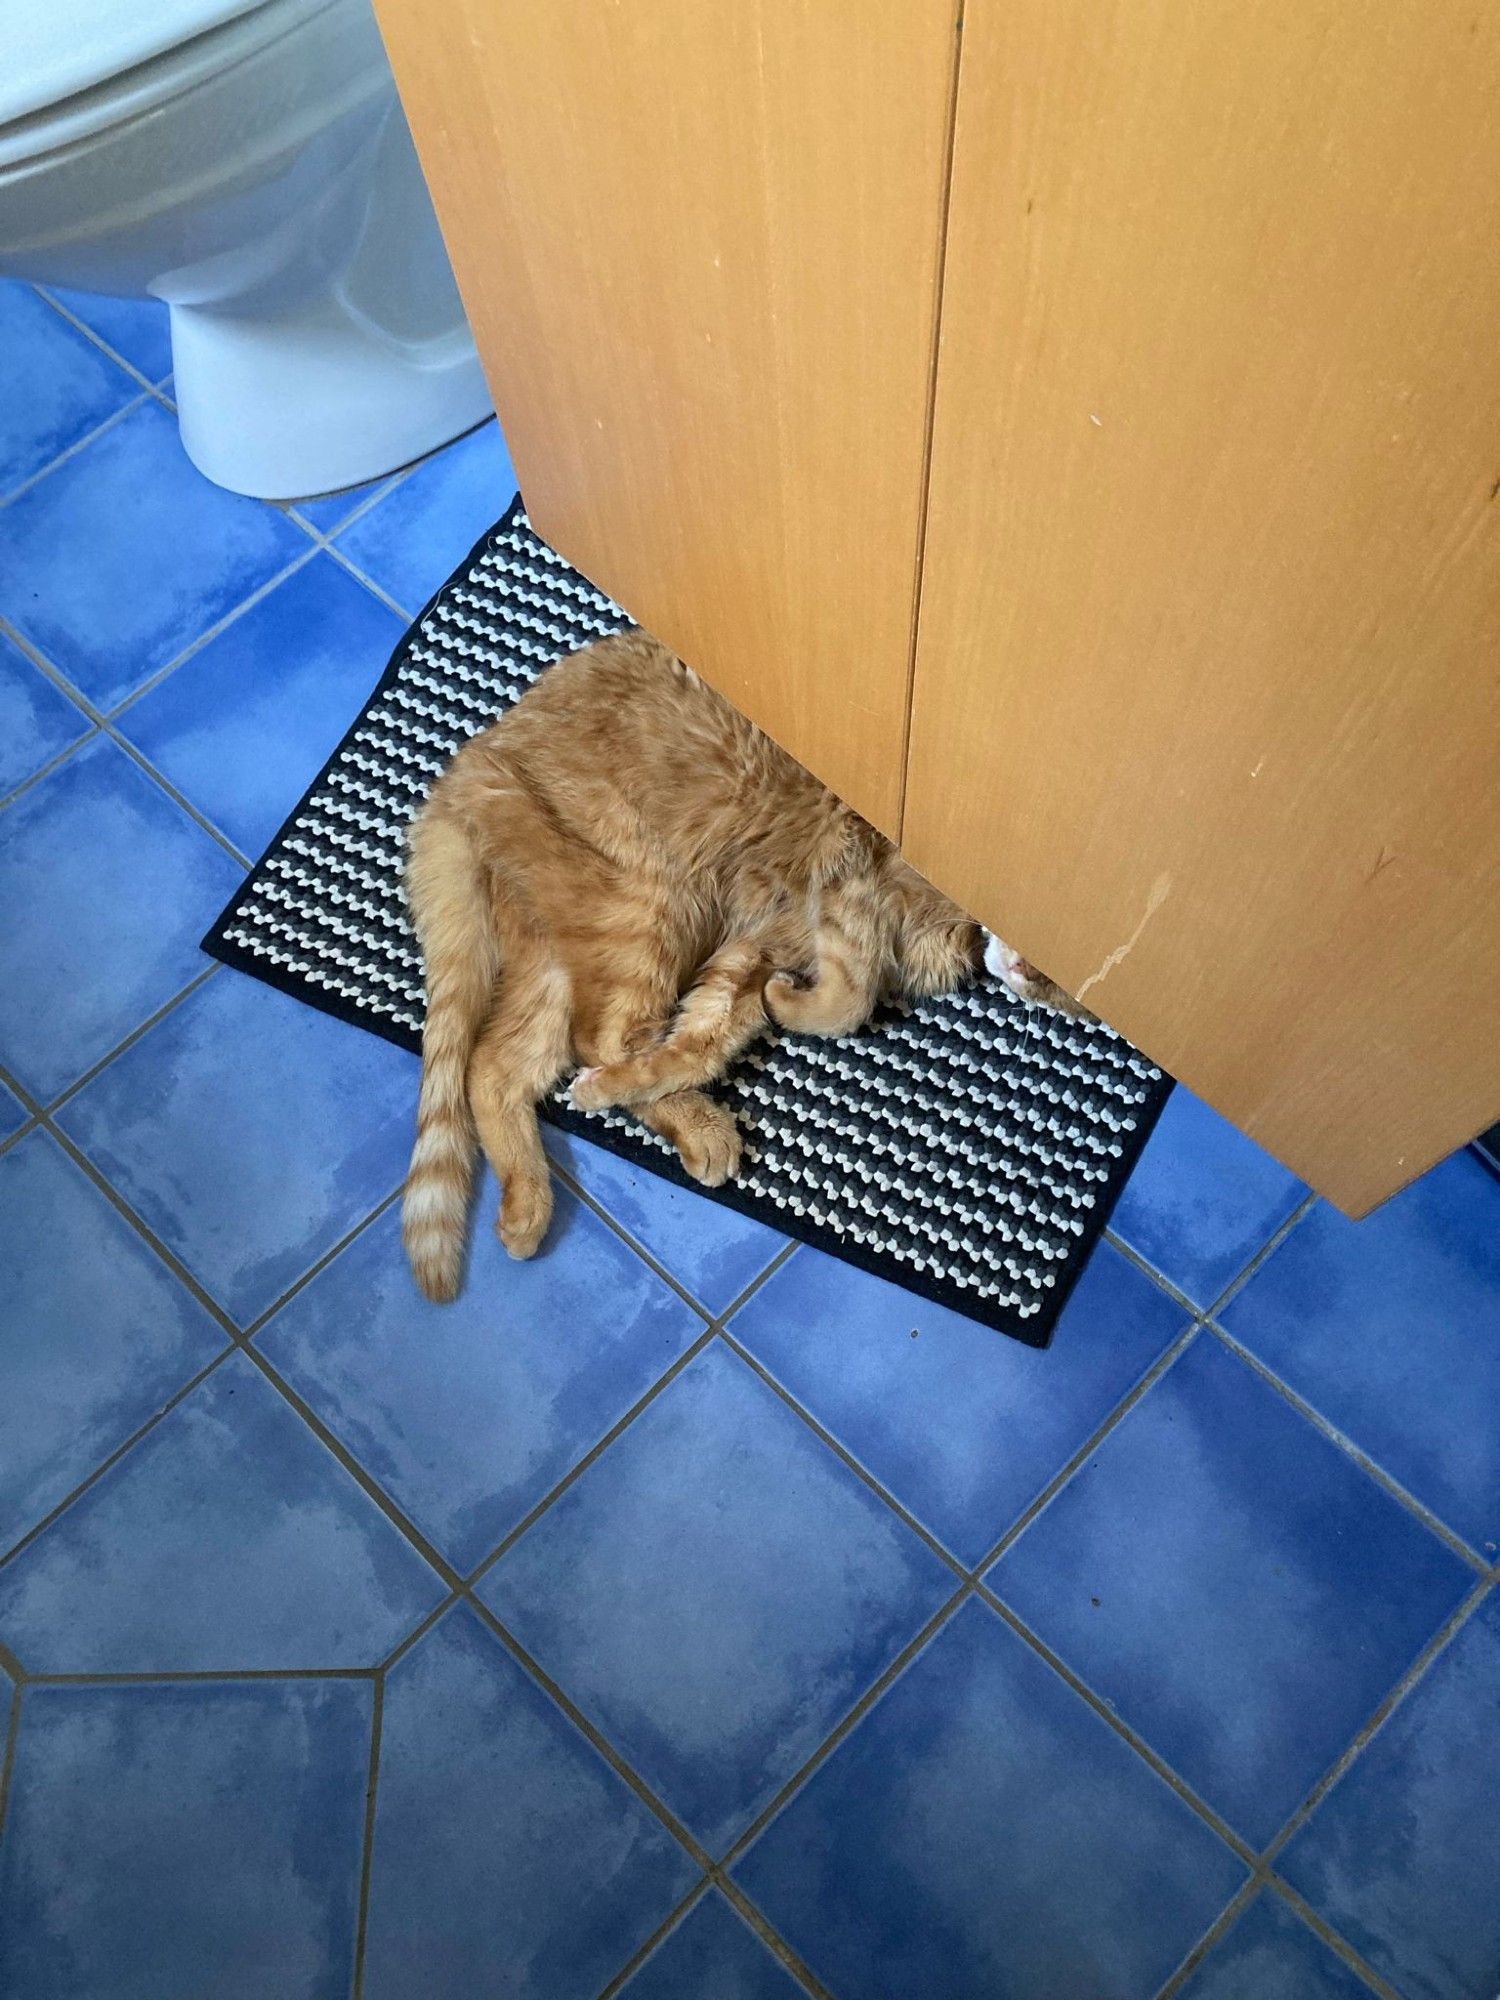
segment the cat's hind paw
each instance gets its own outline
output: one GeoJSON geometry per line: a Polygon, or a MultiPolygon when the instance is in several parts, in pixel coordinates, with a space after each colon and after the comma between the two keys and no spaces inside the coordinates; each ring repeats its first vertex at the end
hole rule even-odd
{"type": "Polygon", "coordinates": [[[525,1261],[535,1255],[545,1235],[553,1214],[553,1198],[550,1177],[544,1174],[536,1177],[518,1175],[506,1184],[496,1222],[496,1233],[509,1256],[525,1261]]]}

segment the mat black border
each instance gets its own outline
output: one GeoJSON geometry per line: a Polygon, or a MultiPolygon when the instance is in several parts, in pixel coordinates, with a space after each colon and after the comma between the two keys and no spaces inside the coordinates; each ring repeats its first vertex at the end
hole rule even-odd
{"type": "MultiPolygon", "coordinates": [[[[781,1205],[762,1196],[746,1194],[733,1184],[706,1190],[645,1139],[604,1125],[588,1115],[548,1102],[539,1107],[542,1116],[559,1130],[582,1137],[671,1183],[719,1203],[777,1231],[1035,1349],[1049,1346],[1055,1327],[1174,1086],[1165,1074],[1146,1099],[1104,1195],[1088,1212],[1081,1237],[1075,1238],[1066,1280],[1032,1317],[1023,1319],[1010,1308],[989,1306],[956,1283],[911,1271],[892,1256],[845,1240],[832,1230],[787,1215],[781,1205]]],[[[267,870],[269,862],[405,660],[414,636],[440,597],[488,551],[495,538],[512,527],[523,503],[518,492],[497,522],[477,542],[408,627],[350,725],[201,942],[204,953],[327,1014],[420,1056],[421,1037],[393,1022],[388,1027],[306,977],[268,964],[260,955],[231,941],[225,934],[267,870]]]]}

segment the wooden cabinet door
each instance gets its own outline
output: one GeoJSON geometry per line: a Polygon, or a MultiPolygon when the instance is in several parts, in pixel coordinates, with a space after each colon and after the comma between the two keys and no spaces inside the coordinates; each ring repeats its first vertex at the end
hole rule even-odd
{"type": "Polygon", "coordinates": [[[943,203],[955,69],[958,0],[733,0],[377,0],[382,27],[533,522],[552,544],[884,830],[899,831],[943,203]]]}
{"type": "Polygon", "coordinates": [[[904,842],[913,862],[1339,1204],[1360,1213],[1496,1117],[1500,1091],[1500,14],[1465,0],[1191,0],[968,0],[956,124],[904,842]]]}

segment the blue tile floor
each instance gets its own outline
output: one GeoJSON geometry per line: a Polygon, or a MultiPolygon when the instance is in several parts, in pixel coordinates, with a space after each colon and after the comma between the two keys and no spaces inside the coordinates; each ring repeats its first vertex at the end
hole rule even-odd
{"type": "Polygon", "coordinates": [[[408,1280],[395,1210],[414,1108],[415,1061],[201,958],[196,941],[354,715],[404,625],[508,500],[513,478],[493,423],[397,478],[283,508],[208,487],[179,450],[159,313],[9,285],[0,306],[0,1278],[0,1994],[14,2000],[696,2000],[1353,2000],[1496,2000],[1500,1950],[1500,1183],[1466,1152],[1355,1227],[1184,1092],[1174,1097],[1045,1355],[1027,1350],[630,1168],[579,1139],[552,1138],[559,1216],[543,1256],[520,1268],[482,1231],[462,1301],[434,1310],[408,1280]]]}

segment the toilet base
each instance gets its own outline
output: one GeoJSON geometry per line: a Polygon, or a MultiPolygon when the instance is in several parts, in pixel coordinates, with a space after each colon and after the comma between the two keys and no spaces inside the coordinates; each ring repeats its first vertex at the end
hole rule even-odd
{"type": "Polygon", "coordinates": [[[206,307],[171,307],[175,397],[184,447],[198,469],[220,486],[258,499],[293,499],[356,485],[398,469],[473,427],[492,413],[491,399],[471,337],[462,321],[448,334],[409,343],[399,340],[331,294],[273,315],[251,317],[206,307]]]}

